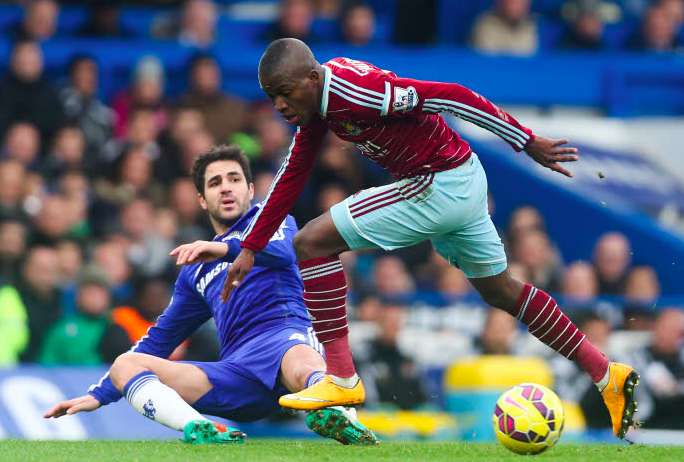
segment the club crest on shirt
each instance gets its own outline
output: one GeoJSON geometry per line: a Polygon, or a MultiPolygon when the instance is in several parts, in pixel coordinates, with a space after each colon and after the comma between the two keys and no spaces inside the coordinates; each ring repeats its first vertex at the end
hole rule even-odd
{"type": "Polygon", "coordinates": [[[396,87],[394,89],[394,101],[392,105],[393,112],[406,112],[410,111],[417,106],[419,99],[416,89],[410,85],[408,88],[396,87]]]}
{"type": "Polygon", "coordinates": [[[341,122],[340,121],[340,125],[344,131],[350,135],[355,136],[359,135],[363,130],[362,128],[354,124],[350,121],[346,120],[341,122]]]}

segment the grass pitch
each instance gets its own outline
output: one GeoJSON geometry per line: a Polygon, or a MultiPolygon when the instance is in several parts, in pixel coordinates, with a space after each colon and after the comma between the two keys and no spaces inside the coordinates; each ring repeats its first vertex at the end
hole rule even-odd
{"type": "MultiPolygon", "coordinates": [[[[36,461],[45,462],[76,461],[82,462],[173,461],[213,461],[220,462],[235,461],[260,462],[283,461],[311,462],[422,461],[434,462],[445,461],[524,461],[522,457],[509,452],[499,444],[396,442],[387,442],[375,447],[351,447],[325,441],[252,440],[243,445],[193,446],[175,441],[93,441],[71,442],[6,440],[0,442],[0,461],[36,461]]],[[[639,462],[684,461],[684,447],[607,445],[591,444],[561,444],[538,456],[533,460],[573,461],[589,461],[593,462],[614,461],[639,462]]]]}

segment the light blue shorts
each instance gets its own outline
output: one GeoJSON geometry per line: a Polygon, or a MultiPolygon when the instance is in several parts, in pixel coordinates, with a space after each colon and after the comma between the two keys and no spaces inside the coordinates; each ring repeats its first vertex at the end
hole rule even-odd
{"type": "Polygon", "coordinates": [[[486,175],[478,157],[474,154],[461,166],[450,170],[401,180],[388,185],[363,190],[347,198],[330,209],[333,222],[350,249],[382,248],[387,251],[414,245],[429,238],[437,252],[454,265],[462,269],[468,278],[480,278],[499,274],[507,268],[507,261],[503,245],[488,212],[486,175]]]}

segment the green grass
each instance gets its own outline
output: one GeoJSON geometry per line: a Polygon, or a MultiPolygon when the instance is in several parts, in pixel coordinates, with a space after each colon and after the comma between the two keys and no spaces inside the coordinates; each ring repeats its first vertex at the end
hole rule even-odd
{"type": "MultiPolygon", "coordinates": [[[[329,442],[266,440],[252,440],[243,445],[205,446],[193,446],[174,441],[101,441],[67,442],[7,440],[0,442],[0,461],[33,461],[48,462],[71,461],[110,461],[114,462],[137,461],[143,462],[158,461],[214,461],[218,462],[241,461],[353,462],[364,461],[426,461],[430,462],[449,461],[522,461],[521,456],[513,454],[497,444],[394,442],[387,442],[375,447],[349,447],[329,442]]],[[[583,461],[600,462],[617,460],[627,462],[684,461],[684,447],[605,445],[562,444],[534,458],[534,460],[583,461]]]]}

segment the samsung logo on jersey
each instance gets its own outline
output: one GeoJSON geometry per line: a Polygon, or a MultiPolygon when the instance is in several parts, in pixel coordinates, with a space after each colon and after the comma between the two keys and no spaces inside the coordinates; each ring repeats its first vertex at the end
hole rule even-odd
{"type": "Polygon", "coordinates": [[[203,297],[206,288],[217,275],[225,270],[228,266],[228,262],[221,262],[199,280],[196,285],[196,289],[203,297]]]}

